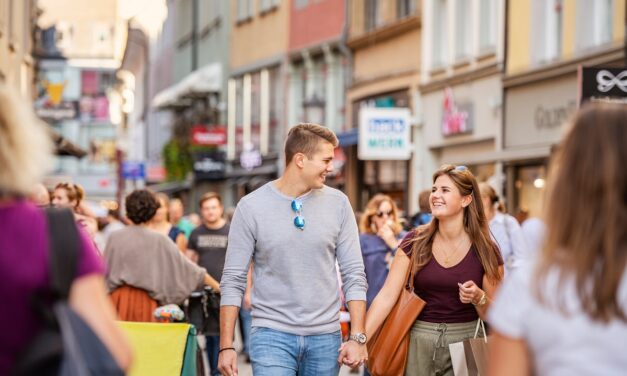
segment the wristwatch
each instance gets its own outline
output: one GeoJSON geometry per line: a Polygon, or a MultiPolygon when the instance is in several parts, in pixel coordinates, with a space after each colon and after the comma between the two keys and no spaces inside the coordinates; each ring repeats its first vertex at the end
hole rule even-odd
{"type": "Polygon", "coordinates": [[[367,337],[365,333],[358,333],[354,334],[350,334],[349,339],[354,341],[361,345],[362,345],[366,344],[367,340],[367,337]]]}
{"type": "Polygon", "coordinates": [[[485,292],[484,291],[481,297],[477,303],[472,305],[479,306],[479,307],[485,305],[487,302],[487,296],[485,292]]]}

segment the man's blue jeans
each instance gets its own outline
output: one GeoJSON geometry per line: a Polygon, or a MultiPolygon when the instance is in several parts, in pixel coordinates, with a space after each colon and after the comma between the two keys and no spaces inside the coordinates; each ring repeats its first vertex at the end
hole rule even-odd
{"type": "Polygon", "coordinates": [[[255,327],[251,328],[250,353],[254,376],[329,376],[338,375],[339,371],[338,356],[338,350],[342,342],[340,331],[329,334],[302,336],[286,333],[267,328],[255,327]]]}
{"type": "Polygon", "coordinates": [[[218,367],[218,363],[220,340],[220,336],[205,336],[206,340],[206,351],[209,364],[211,370],[210,375],[213,376],[219,376],[220,374],[218,367]]]}

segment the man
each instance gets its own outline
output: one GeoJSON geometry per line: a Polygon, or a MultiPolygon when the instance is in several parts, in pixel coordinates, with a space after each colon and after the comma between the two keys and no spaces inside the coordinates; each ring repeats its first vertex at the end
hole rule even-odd
{"type": "Polygon", "coordinates": [[[359,245],[357,225],[348,198],[341,192],[324,185],[327,174],[333,170],[332,162],[335,148],[338,142],[334,133],[322,126],[313,124],[300,124],[290,129],[285,146],[286,169],[282,177],[261,187],[241,200],[236,209],[231,226],[227,256],[221,283],[221,340],[219,365],[223,375],[237,375],[237,356],[233,348],[233,335],[235,323],[246,287],[249,264],[253,260],[252,314],[253,318],[250,343],[250,354],[254,376],[279,375],[338,375],[340,362],[355,367],[367,359],[364,329],[367,285],[359,245]],[[352,323],[351,338],[337,354],[341,344],[339,315],[340,307],[339,286],[336,271],[336,261],[339,266],[352,323]]]}
{"type": "MultiPolygon", "coordinates": [[[[212,192],[208,192],[203,195],[199,201],[199,207],[201,214],[202,224],[191,232],[189,240],[188,248],[196,254],[199,265],[207,270],[207,273],[219,282],[221,278],[226,255],[229,226],[223,217],[224,210],[220,196],[216,193],[212,192]]],[[[219,375],[218,364],[218,354],[220,343],[220,337],[217,335],[206,335],[206,349],[211,369],[211,375],[219,375]]]]}
{"type": "Polygon", "coordinates": [[[169,212],[170,223],[180,229],[184,232],[186,237],[189,238],[192,231],[195,227],[191,222],[184,218],[184,208],[181,200],[177,198],[170,199],[169,212]]]}
{"type": "Polygon", "coordinates": [[[419,211],[411,217],[408,222],[409,226],[405,229],[408,231],[416,227],[426,224],[430,222],[432,217],[430,208],[429,203],[429,198],[431,193],[431,189],[427,189],[420,192],[418,201],[419,205],[419,211]]]}

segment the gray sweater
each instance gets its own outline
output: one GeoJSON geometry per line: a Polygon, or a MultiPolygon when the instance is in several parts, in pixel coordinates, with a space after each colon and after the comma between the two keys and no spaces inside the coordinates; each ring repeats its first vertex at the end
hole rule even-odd
{"type": "Polygon", "coordinates": [[[108,269],[107,278],[107,284],[110,292],[121,286],[126,285],[146,290],[150,296],[161,304],[181,304],[195,289],[203,287],[206,270],[196,265],[185,257],[167,236],[150,230],[141,226],[130,226],[111,233],[104,255],[108,269]]]}
{"type": "Polygon", "coordinates": [[[221,284],[221,305],[240,306],[245,291],[248,267],[251,257],[254,264],[252,299],[252,326],[269,328],[298,335],[313,335],[331,333],[339,330],[340,297],[336,261],[339,266],[343,284],[342,288],[347,301],[366,300],[367,285],[359,243],[356,221],[348,199],[341,191],[328,187],[313,190],[299,198],[303,204],[302,214],[306,223],[303,231],[295,227],[292,221],[296,215],[291,208],[291,198],[284,195],[270,182],[242,199],[237,206],[230,229],[226,259],[221,284]]]}

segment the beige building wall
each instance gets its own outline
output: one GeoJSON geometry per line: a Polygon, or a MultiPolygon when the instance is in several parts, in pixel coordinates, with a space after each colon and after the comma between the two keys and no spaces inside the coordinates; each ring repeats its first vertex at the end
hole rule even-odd
{"type": "MultiPolygon", "coordinates": [[[[512,75],[526,71],[533,67],[534,63],[531,54],[538,46],[533,44],[531,27],[538,27],[539,21],[532,18],[533,0],[517,0],[508,2],[508,11],[507,18],[508,26],[507,45],[508,43],[506,75],[512,75]]],[[[578,58],[584,55],[593,55],[598,52],[599,46],[578,51],[577,44],[578,32],[595,22],[594,15],[587,14],[595,5],[595,1],[569,0],[563,0],[562,7],[562,15],[563,19],[561,31],[562,44],[557,60],[563,61],[578,58]]],[[[621,46],[624,42],[626,6],[627,0],[616,0],[612,2],[611,17],[612,28],[610,41],[604,43],[603,48],[611,48],[621,46]]]]}
{"type": "Polygon", "coordinates": [[[238,21],[238,1],[231,1],[231,21],[233,25],[231,35],[231,68],[236,69],[274,57],[287,51],[289,26],[288,19],[291,1],[287,0],[278,1],[278,6],[262,15],[260,11],[261,0],[253,0],[253,15],[245,21],[238,21]]]}
{"type": "Polygon", "coordinates": [[[526,69],[530,63],[530,32],[529,27],[531,22],[530,18],[531,12],[531,7],[530,0],[520,0],[518,1],[510,1],[508,5],[508,13],[506,16],[508,25],[507,44],[510,48],[507,48],[507,62],[506,73],[511,74],[526,69]],[[511,47],[516,45],[516,49],[511,47]]]}
{"type": "Polygon", "coordinates": [[[31,54],[33,45],[32,40],[32,21],[35,15],[34,0],[0,0],[0,81],[5,83],[21,93],[24,98],[32,99],[33,95],[33,82],[34,62],[31,54]]]}
{"type": "Polygon", "coordinates": [[[104,0],[94,1],[72,0],[39,0],[39,6],[43,12],[37,23],[42,29],[55,25],[57,30],[63,34],[63,39],[60,44],[61,51],[65,57],[74,59],[91,58],[112,59],[116,61],[121,61],[126,41],[127,28],[124,20],[121,16],[119,2],[125,0],[104,0]]]}
{"type": "Polygon", "coordinates": [[[389,40],[383,43],[378,43],[366,48],[358,49],[354,54],[354,77],[355,83],[403,73],[417,73],[420,66],[420,42],[421,34],[419,29],[414,29],[389,40]]]}

